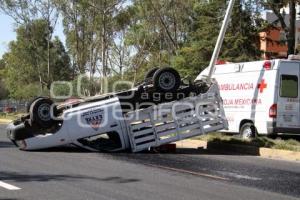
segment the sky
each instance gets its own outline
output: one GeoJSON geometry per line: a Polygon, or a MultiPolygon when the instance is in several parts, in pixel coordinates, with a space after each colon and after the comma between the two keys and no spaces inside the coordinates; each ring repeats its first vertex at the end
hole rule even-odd
{"type": "MultiPolygon", "coordinates": [[[[14,31],[16,27],[16,25],[13,19],[6,15],[0,12],[0,58],[2,58],[2,55],[6,52],[8,51],[8,46],[9,42],[16,39],[16,34],[14,31]]],[[[56,36],[58,36],[63,43],[64,45],[65,43],[65,37],[63,33],[62,19],[59,19],[56,25],[53,37],[56,36]]]]}

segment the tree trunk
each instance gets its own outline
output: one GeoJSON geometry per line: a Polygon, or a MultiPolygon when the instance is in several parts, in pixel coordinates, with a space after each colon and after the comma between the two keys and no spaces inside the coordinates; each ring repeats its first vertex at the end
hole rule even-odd
{"type": "Polygon", "coordinates": [[[296,5],[295,0],[291,0],[289,3],[289,9],[290,13],[289,17],[290,27],[288,38],[288,55],[296,53],[295,52],[295,35],[296,27],[295,29],[296,15],[296,5]]]}

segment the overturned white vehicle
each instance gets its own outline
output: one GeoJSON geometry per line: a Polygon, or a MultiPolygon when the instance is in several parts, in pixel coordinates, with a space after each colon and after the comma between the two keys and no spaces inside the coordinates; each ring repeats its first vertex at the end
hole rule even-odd
{"type": "Polygon", "coordinates": [[[90,98],[84,99],[79,102],[69,104],[55,105],[50,98],[41,97],[34,100],[28,109],[28,114],[10,124],[7,129],[8,138],[17,146],[23,150],[37,150],[69,144],[75,145],[89,150],[116,151],[130,149],[134,152],[140,151],[165,144],[211,132],[227,128],[227,122],[224,113],[218,87],[215,82],[207,83],[202,81],[198,81],[194,83],[184,84],[179,75],[173,68],[165,68],[159,69],[155,68],[147,74],[144,83],[135,88],[127,91],[90,98]]]}
{"type": "Polygon", "coordinates": [[[154,147],[207,133],[228,128],[228,124],[225,117],[219,90],[217,83],[211,79],[212,74],[214,70],[214,64],[218,56],[234,4],[234,0],[230,0],[216,45],[209,66],[210,70],[207,78],[203,80],[196,80],[192,83],[187,84],[183,84],[179,75],[173,68],[152,69],[146,76],[144,83],[130,90],[118,93],[83,100],[69,107],[68,105],[55,106],[51,100],[47,98],[37,98],[30,106],[28,110],[29,114],[14,122],[8,126],[7,130],[8,138],[12,140],[20,149],[27,150],[34,150],[47,148],[69,144],[73,144],[91,150],[117,151],[130,149],[134,152],[140,151],[154,147]]]}

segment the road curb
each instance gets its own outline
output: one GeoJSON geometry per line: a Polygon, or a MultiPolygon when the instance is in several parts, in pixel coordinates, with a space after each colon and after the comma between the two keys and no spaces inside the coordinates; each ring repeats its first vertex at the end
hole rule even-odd
{"type": "Polygon", "coordinates": [[[285,150],[274,149],[266,148],[260,148],[260,152],[259,152],[261,157],[277,159],[280,159],[292,161],[300,161],[300,152],[297,152],[285,150]]]}
{"type": "Polygon", "coordinates": [[[251,146],[247,145],[243,145],[229,144],[220,142],[216,142],[212,141],[208,142],[199,140],[183,140],[185,141],[180,141],[176,143],[177,147],[180,148],[201,148],[216,153],[231,153],[243,155],[248,155],[259,156],[263,158],[267,158],[283,160],[290,161],[300,161],[300,152],[285,150],[266,148],[251,146]]]}
{"type": "Polygon", "coordinates": [[[6,119],[1,119],[0,117],[0,124],[7,124],[11,122],[12,122],[12,120],[6,119]]]}
{"type": "Polygon", "coordinates": [[[192,148],[196,149],[198,148],[202,148],[206,149],[207,147],[207,142],[205,141],[200,140],[196,140],[186,139],[188,140],[184,140],[176,142],[177,149],[178,148],[192,148]]]}

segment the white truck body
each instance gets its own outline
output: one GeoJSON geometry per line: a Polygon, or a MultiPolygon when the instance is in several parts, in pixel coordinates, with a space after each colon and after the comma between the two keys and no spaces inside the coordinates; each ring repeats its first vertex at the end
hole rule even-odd
{"type": "Polygon", "coordinates": [[[17,141],[17,146],[24,150],[35,150],[71,144],[90,150],[101,150],[118,151],[127,149],[131,149],[132,152],[136,152],[192,137],[215,131],[222,129],[226,129],[228,125],[224,113],[218,87],[214,82],[206,93],[197,96],[184,98],[182,100],[159,104],[144,109],[136,110],[123,114],[119,99],[116,97],[92,103],[85,104],[74,108],[68,109],[62,115],[63,119],[58,131],[54,133],[48,133],[17,141]],[[103,136],[109,133],[109,137],[114,138],[114,144],[110,143],[106,144],[98,140],[103,136]]]}
{"type": "MultiPolygon", "coordinates": [[[[228,132],[239,133],[244,123],[253,123],[258,133],[264,135],[268,134],[289,133],[300,133],[300,99],[299,95],[300,91],[299,83],[300,69],[300,60],[295,60],[295,56],[290,59],[279,59],[267,61],[262,61],[217,65],[213,73],[213,77],[217,80],[220,89],[220,93],[223,100],[225,113],[229,124],[228,132]]],[[[208,69],[205,69],[196,79],[200,79],[208,74],[208,69]]]]}

